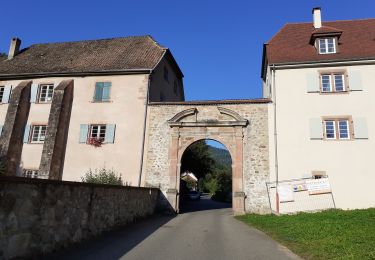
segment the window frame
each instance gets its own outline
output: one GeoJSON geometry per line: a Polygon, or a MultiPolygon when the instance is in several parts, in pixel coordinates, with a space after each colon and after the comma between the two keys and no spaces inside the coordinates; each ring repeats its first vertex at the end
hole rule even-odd
{"type": "Polygon", "coordinates": [[[96,81],[94,86],[93,101],[91,102],[96,103],[103,103],[112,102],[111,98],[112,90],[112,82],[110,81],[96,81]],[[108,99],[103,100],[103,91],[106,83],[109,84],[108,97],[108,99]],[[99,84],[101,83],[104,85],[101,88],[101,99],[96,99],[96,97],[97,85],[99,84]]]}
{"type": "Polygon", "coordinates": [[[23,172],[23,177],[26,178],[36,178],[34,179],[38,178],[39,172],[39,170],[35,169],[24,169],[23,172]],[[28,172],[31,173],[29,177],[28,175],[28,172]]]}
{"type": "Polygon", "coordinates": [[[318,54],[323,54],[321,55],[328,54],[334,54],[338,53],[337,48],[338,50],[337,41],[337,37],[319,37],[321,38],[317,38],[317,48],[318,54]],[[333,48],[334,48],[333,52],[329,52],[328,49],[328,40],[329,40],[332,39],[333,41],[333,48]],[[326,45],[326,52],[321,52],[321,40],[325,40],[324,41],[326,45]]]}
{"type": "Polygon", "coordinates": [[[44,104],[52,103],[53,98],[54,94],[54,84],[52,83],[42,83],[38,85],[37,99],[37,103],[44,104]],[[50,100],[47,100],[48,94],[48,92],[49,88],[47,88],[45,100],[46,101],[42,101],[42,96],[41,98],[42,92],[42,88],[44,87],[52,87],[52,95],[50,100]]]}
{"type": "Polygon", "coordinates": [[[2,101],[4,97],[5,87],[4,85],[0,85],[0,104],[2,104],[2,101]]]}
{"type": "Polygon", "coordinates": [[[90,142],[91,139],[96,138],[102,141],[102,142],[106,140],[105,139],[107,134],[107,125],[105,124],[89,124],[89,128],[87,142],[90,142]],[[98,131],[97,135],[99,135],[99,136],[92,136],[93,130],[94,127],[98,127],[98,131]],[[100,137],[100,133],[101,128],[105,127],[104,137],[100,137]]]}
{"type": "Polygon", "coordinates": [[[320,90],[319,88],[320,94],[346,94],[350,92],[348,81],[348,75],[346,70],[321,70],[323,71],[319,71],[319,78],[320,90]],[[324,91],[323,88],[323,76],[329,76],[330,87],[330,91],[324,91]],[[336,76],[339,75],[342,77],[343,89],[344,90],[338,90],[337,91],[335,75],[336,76]]]}
{"type": "Polygon", "coordinates": [[[336,116],[332,117],[322,117],[323,136],[323,140],[330,141],[347,141],[354,140],[354,130],[353,121],[351,116],[336,116]],[[328,121],[332,121],[334,122],[333,127],[334,125],[334,138],[327,138],[326,123],[328,121]],[[346,138],[341,138],[340,133],[340,121],[346,121],[347,123],[347,133],[348,137],[346,138]]]}
{"type": "Polygon", "coordinates": [[[47,124],[32,124],[31,127],[29,137],[29,142],[27,143],[36,144],[43,144],[45,141],[46,136],[47,132],[47,124]],[[39,130],[38,136],[38,140],[36,141],[33,140],[34,135],[34,131],[36,127],[45,127],[44,135],[44,139],[41,141],[40,139],[42,130],[39,130]]]}

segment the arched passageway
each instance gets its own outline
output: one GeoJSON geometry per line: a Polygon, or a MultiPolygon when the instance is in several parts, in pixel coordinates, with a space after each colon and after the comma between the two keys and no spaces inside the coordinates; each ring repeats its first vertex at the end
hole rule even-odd
{"type": "Polygon", "coordinates": [[[215,140],[225,145],[231,156],[232,162],[232,208],[235,215],[242,214],[246,212],[269,213],[269,202],[267,190],[265,183],[269,180],[269,159],[268,140],[269,142],[267,123],[269,102],[263,101],[240,100],[209,101],[170,103],[152,103],[148,105],[149,112],[144,167],[142,175],[142,185],[149,187],[158,187],[161,191],[160,207],[179,212],[179,202],[181,194],[180,187],[180,182],[182,167],[182,157],[188,147],[199,140],[215,140]]]}
{"type": "Polygon", "coordinates": [[[224,145],[214,140],[206,139],[201,139],[188,146],[181,157],[181,163],[179,183],[179,196],[178,207],[180,213],[195,211],[206,210],[231,207],[232,199],[232,161],[230,153],[224,145]]]}

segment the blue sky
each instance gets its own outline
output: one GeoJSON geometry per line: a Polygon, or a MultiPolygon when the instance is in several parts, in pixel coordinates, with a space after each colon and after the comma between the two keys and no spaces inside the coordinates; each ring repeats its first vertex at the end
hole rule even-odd
{"type": "Polygon", "coordinates": [[[40,0],[23,0],[11,1],[0,2],[0,9],[3,10],[0,25],[0,51],[7,53],[11,37],[16,36],[22,39],[22,48],[35,43],[70,41],[150,34],[160,43],[170,48],[185,75],[184,79],[186,100],[194,100],[247,98],[257,98],[261,96],[260,68],[263,43],[269,40],[285,23],[300,22],[310,22],[312,18],[311,9],[316,6],[321,6],[323,20],[342,20],[375,17],[375,0],[346,1],[342,0],[327,0],[323,1],[295,0],[250,1],[190,0],[183,1],[163,0],[156,1],[146,0],[141,1],[113,0],[98,1],[66,0],[62,1],[40,0]]]}

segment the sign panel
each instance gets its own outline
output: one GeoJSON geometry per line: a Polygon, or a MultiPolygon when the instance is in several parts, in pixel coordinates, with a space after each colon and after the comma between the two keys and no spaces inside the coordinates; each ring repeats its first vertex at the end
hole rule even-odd
{"type": "Polygon", "coordinates": [[[327,193],[331,193],[331,189],[330,184],[328,178],[320,178],[322,179],[318,179],[306,180],[306,184],[309,194],[309,195],[322,194],[327,193]]]}
{"type": "Polygon", "coordinates": [[[277,187],[277,191],[279,196],[279,202],[290,202],[294,201],[294,198],[293,189],[291,185],[280,185],[277,187]]]}
{"type": "Polygon", "coordinates": [[[307,189],[306,183],[305,180],[300,180],[302,181],[296,181],[292,182],[292,187],[294,192],[306,191],[307,189]]]}

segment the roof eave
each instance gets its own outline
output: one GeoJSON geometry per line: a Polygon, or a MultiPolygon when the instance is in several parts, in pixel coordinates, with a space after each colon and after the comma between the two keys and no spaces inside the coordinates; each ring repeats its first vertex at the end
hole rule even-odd
{"type": "Polygon", "coordinates": [[[371,57],[356,58],[340,59],[323,60],[313,61],[308,61],[290,62],[286,62],[274,63],[270,62],[269,65],[271,66],[275,66],[276,68],[282,66],[294,66],[292,65],[298,66],[302,66],[300,67],[307,65],[305,66],[320,64],[342,63],[362,62],[366,62],[373,63],[375,62],[375,56],[371,57]]]}
{"type": "Polygon", "coordinates": [[[150,74],[152,71],[152,69],[148,69],[144,68],[145,69],[135,69],[119,70],[97,71],[92,71],[70,72],[50,72],[32,73],[28,73],[6,74],[0,74],[0,79],[25,79],[34,78],[57,77],[63,77],[88,76],[111,75],[118,75],[141,74],[150,74]]]}

